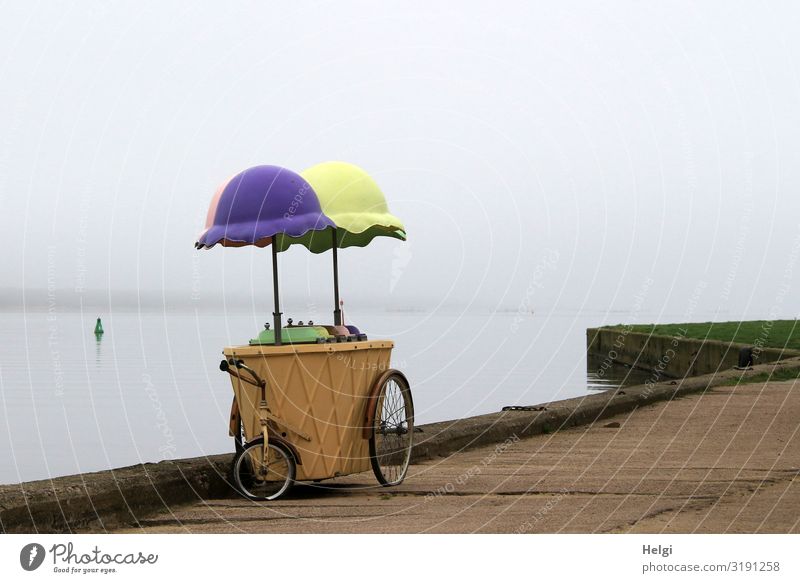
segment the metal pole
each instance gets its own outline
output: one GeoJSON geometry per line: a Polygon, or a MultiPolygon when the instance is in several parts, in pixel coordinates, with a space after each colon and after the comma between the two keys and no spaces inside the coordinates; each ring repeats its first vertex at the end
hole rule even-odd
{"type": "Polygon", "coordinates": [[[275,345],[281,345],[281,314],[279,300],[278,271],[276,239],[274,237],[271,245],[272,251],[273,275],[274,301],[274,310],[273,314],[274,320],[274,333],[275,345]]]}
{"type": "Polygon", "coordinates": [[[333,246],[332,248],[333,252],[333,266],[334,288],[334,299],[335,303],[334,316],[334,326],[341,326],[342,322],[340,306],[339,293],[338,268],[337,237],[337,232],[336,227],[332,228],[333,246]]]}

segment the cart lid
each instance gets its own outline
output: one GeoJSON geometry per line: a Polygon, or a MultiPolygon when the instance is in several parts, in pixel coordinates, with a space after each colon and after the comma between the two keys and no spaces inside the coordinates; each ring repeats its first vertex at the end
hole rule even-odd
{"type": "MultiPolygon", "coordinates": [[[[384,236],[406,240],[405,228],[400,219],[390,213],[385,197],[375,181],[363,169],[350,163],[335,161],[331,161],[318,164],[302,172],[301,176],[312,186],[318,197],[324,214],[335,223],[337,230],[337,247],[342,248],[354,246],[363,247],[369,244],[375,237],[384,236]]],[[[279,250],[283,250],[292,244],[300,243],[316,254],[332,249],[333,245],[332,237],[321,236],[308,233],[299,237],[282,237],[277,244],[279,250]]]]}
{"type": "Polygon", "coordinates": [[[217,244],[235,247],[250,245],[264,247],[287,235],[291,239],[281,243],[278,250],[284,250],[296,242],[312,241],[316,238],[330,240],[330,235],[323,237],[321,231],[335,227],[334,223],[322,213],[320,202],[312,186],[300,175],[288,169],[271,165],[263,165],[250,168],[234,176],[218,188],[212,200],[207,217],[206,227],[194,245],[198,248],[210,248],[217,244]]]}

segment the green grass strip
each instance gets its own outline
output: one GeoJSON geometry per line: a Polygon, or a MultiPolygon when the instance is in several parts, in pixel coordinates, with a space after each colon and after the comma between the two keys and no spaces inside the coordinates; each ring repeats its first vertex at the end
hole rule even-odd
{"type": "Polygon", "coordinates": [[[800,369],[779,369],[771,373],[760,373],[753,375],[730,379],[717,386],[736,386],[742,384],[760,383],[769,382],[777,382],[790,380],[794,380],[800,378],[800,369]]]}
{"type": "Polygon", "coordinates": [[[764,347],[800,350],[800,327],[797,320],[782,320],[768,321],[760,320],[758,321],[745,321],[692,323],[678,324],[650,324],[626,326],[622,324],[608,328],[627,328],[632,332],[670,336],[679,336],[696,339],[707,339],[745,344],[764,347]]]}

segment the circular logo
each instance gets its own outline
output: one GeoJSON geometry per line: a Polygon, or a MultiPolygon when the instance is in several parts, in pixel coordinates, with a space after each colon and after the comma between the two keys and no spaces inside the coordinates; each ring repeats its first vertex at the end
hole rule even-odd
{"type": "Polygon", "coordinates": [[[33,571],[40,567],[45,558],[45,550],[43,546],[37,543],[30,543],[23,547],[20,553],[20,563],[23,569],[27,571],[33,571]]]}

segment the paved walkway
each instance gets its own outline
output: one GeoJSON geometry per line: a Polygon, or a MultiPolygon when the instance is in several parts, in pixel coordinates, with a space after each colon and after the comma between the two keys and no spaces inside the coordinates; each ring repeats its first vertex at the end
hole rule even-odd
{"type": "Polygon", "coordinates": [[[389,489],[377,488],[371,473],[321,483],[324,489],[298,485],[289,499],[262,505],[239,499],[219,499],[177,508],[142,521],[142,527],[123,532],[262,532],[266,533],[437,532],[671,532],[745,532],[800,532],[800,381],[713,388],[708,392],[654,405],[586,426],[470,451],[413,466],[403,486],[389,489]]]}

